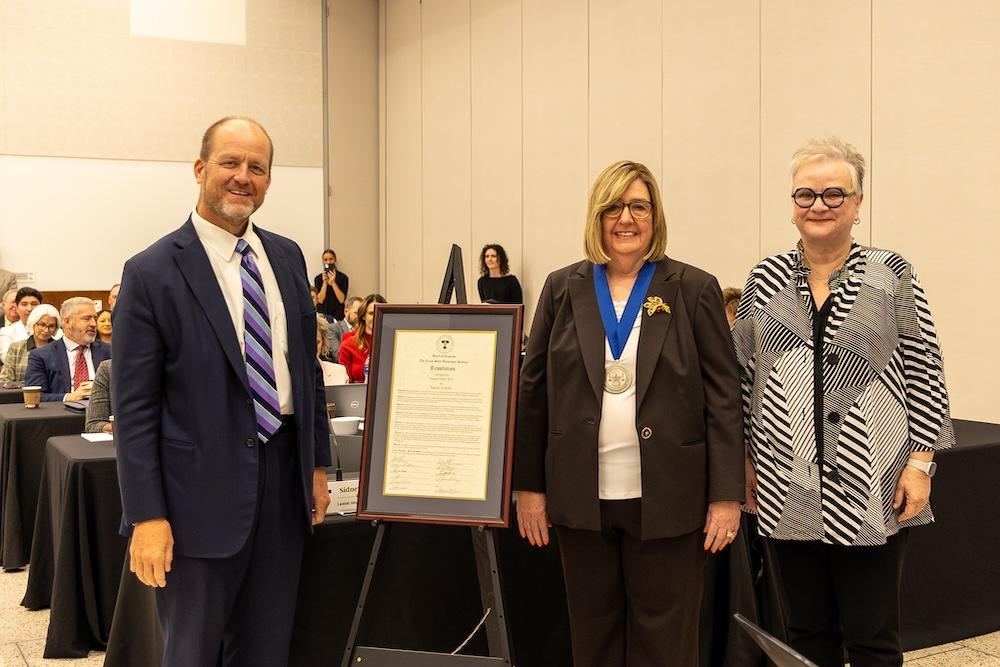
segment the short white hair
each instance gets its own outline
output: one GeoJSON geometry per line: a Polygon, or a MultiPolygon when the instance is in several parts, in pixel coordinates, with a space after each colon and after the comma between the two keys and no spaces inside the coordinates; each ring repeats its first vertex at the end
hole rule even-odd
{"type": "Polygon", "coordinates": [[[60,313],[60,319],[63,320],[75,314],[75,311],[80,307],[87,305],[93,307],[94,303],[92,299],[80,296],[82,297],[72,297],[66,300],[61,304],[60,313]]]}
{"type": "Polygon", "coordinates": [[[35,307],[29,315],[26,322],[26,329],[30,334],[34,327],[43,316],[52,316],[56,321],[57,329],[61,327],[60,313],[50,304],[43,303],[35,307]]]}
{"type": "Polygon", "coordinates": [[[844,162],[851,174],[854,191],[863,194],[863,183],[866,169],[865,158],[853,145],[835,136],[821,137],[810,140],[793,154],[790,167],[791,178],[793,182],[798,171],[805,163],[819,159],[838,160],[844,162]]]}
{"type": "Polygon", "coordinates": [[[16,300],[16,295],[18,291],[15,287],[15,289],[11,289],[4,293],[2,299],[0,299],[0,302],[7,302],[8,299],[12,302],[16,300]]]}

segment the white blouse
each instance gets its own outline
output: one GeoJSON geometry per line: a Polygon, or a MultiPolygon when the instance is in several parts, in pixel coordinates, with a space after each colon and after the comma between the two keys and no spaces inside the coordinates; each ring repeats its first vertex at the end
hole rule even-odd
{"type": "MultiPolygon", "coordinates": [[[[642,497],[641,465],[638,433],[636,429],[636,393],[635,380],[636,358],[642,318],[637,313],[627,343],[618,362],[613,358],[609,343],[605,339],[605,368],[616,363],[624,364],[631,374],[632,382],[628,389],[618,394],[603,392],[602,410],[598,438],[599,468],[598,472],[599,498],[605,500],[633,499],[642,497]]],[[[626,305],[626,301],[614,301],[616,317],[620,319],[626,305]]]]}

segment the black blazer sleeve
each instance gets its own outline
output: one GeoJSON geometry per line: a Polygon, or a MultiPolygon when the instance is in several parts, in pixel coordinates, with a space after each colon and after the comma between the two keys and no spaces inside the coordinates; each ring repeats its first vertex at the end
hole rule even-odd
{"type": "Polygon", "coordinates": [[[692,321],[704,391],[706,439],[708,466],[708,501],[729,500],[742,500],[745,494],[742,446],[743,438],[742,411],[738,369],[729,328],[726,320],[721,288],[713,276],[702,285],[696,299],[692,321]]]}
{"type": "Polygon", "coordinates": [[[514,489],[541,492],[545,492],[545,454],[548,432],[547,355],[555,312],[552,275],[550,275],[544,285],[536,308],[520,376],[514,469],[514,489]]]}

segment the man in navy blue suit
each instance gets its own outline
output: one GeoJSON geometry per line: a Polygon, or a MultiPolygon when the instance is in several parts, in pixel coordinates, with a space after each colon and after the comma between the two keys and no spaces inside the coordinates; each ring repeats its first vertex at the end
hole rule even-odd
{"type": "Polygon", "coordinates": [[[35,347],[29,354],[25,376],[25,386],[40,386],[42,390],[42,401],[73,401],[89,397],[96,367],[103,361],[111,357],[111,346],[97,339],[96,312],[93,301],[85,297],[73,297],[63,302],[60,311],[63,327],[63,338],[42,347],[35,347]]]}
{"type": "Polygon", "coordinates": [[[251,224],[250,216],[263,202],[269,185],[274,146],[263,127],[248,118],[226,117],[207,129],[193,173],[201,188],[197,204],[185,224],[127,262],[115,311],[116,360],[112,367],[117,456],[123,507],[123,533],[131,534],[130,568],[144,584],[155,587],[158,613],[165,639],[164,665],[284,665],[287,661],[304,541],[311,526],[322,521],[329,501],[325,468],[330,462],[322,371],[316,360],[315,317],[302,253],[296,243],[251,224]]]}

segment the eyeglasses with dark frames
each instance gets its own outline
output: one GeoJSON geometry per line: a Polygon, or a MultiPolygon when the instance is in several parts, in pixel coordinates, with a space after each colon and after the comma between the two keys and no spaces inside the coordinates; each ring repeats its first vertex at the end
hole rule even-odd
{"type": "Polygon", "coordinates": [[[616,219],[620,217],[626,207],[629,209],[631,217],[635,220],[643,220],[647,218],[651,215],[653,208],[653,204],[645,200],[634,200],[628,203],[620,202],[616,202],[608,206],[602,213],[602,215],[612,219],[616,219]]]}
{"type": "Polygon", "coordinates": [[[823,201],[824,205],[831,209],[840,207],[848,198],[856,195],[856,192],[847,192],[843,189],[838,187],[825,188],[820,194],[811,189],[804,187],[794,190],[791,196],[795,204],[801,208],[806,209],[811,208],[818,197],[823,201]]]}

